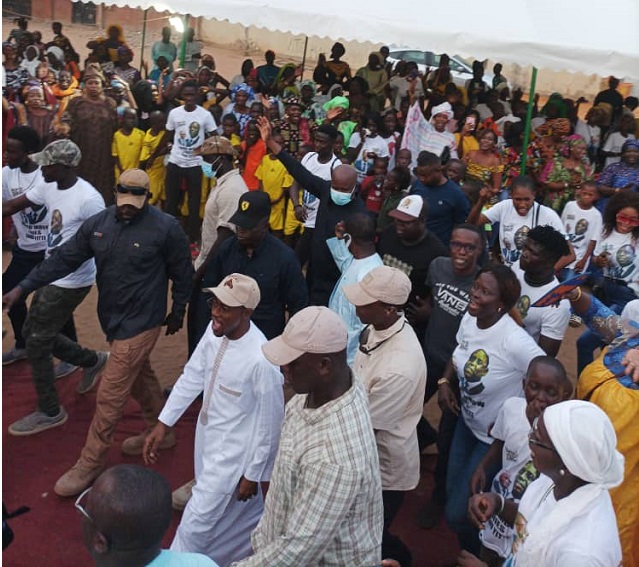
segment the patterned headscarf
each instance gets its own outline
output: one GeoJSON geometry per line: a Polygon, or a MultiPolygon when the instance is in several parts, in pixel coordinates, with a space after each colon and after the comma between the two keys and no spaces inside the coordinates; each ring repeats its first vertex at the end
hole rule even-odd
{"type": "Polygon", "coordinates": [[[623,154],[623,152],[629,150],[633,149],[639,151],[639,140],[635,139],[627,139],[624,143],[622,147],[621,153],[623,154]]]}
{"type": "Polygon", "coordinates": [[[240,83],[231,89],[231,100],[234,104],[237,92],[243,92],[247,94],[248,100],[252,100],[254,97],[254,90],[245,83],[240,83]]]}

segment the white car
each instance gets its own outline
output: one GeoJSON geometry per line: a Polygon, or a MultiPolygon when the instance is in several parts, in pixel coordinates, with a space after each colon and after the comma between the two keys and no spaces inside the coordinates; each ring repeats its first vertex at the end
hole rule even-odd
{"type": "MultiPolygon", "coordinates": [[[[433,70],[439,67],[440,55],[429,51],[425,51],[409,49],[395,49],[390,51],[387,61],[393,64],[393,69],[399,61],[413,62],[417,64],[418,70],[421,74],[425,73],[427,69],[433,70]]],[[[450,66],[452,79],[455,84],[459,86],[464,87],[467,80],[472,78],[472,68],[468,63],[458,56],[450,56],[450,66]]],[[[483,78],[488,87],[492,87],[493,74],[485,72],[483,78]]]]}

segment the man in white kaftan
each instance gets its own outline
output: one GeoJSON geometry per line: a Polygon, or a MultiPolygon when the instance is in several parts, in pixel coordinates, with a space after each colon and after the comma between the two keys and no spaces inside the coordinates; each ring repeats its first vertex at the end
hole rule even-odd
{"type": "Polygon", "coordinates": [[[153,462],[157,459],[156,448],[166,428],[172,427],[200,393],[205,394],[196,429],[194,465],[196,483],[171,546],[171,550],[205,553],[222,567],[251,554],[250,535],[262,515],[263,501],[259,483],[269,480],[278,446],[284,410],[283,380],[278,368],[266,360],[260,347],[267,341],[262,333],[250,320],[250,314],[259,302],[259,288],[252,278],[239,274],[230,274],[218,287],[205,290],[212,293],[212,321],[176,383],[159,417],[160,424],[147,437],[144,450],[145,460],[153,462]]]}

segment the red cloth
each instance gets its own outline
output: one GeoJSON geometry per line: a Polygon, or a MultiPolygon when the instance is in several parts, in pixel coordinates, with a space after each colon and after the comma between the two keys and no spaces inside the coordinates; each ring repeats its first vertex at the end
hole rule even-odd
{"type": "Polygon", "coordinates": [[[372,175],[364,178],[361,185],[361,196],[365,201],[366,208],[371,212],[377,214],[380,212],[384,199],[382,188],[383,186],[383,177],[372,175]]]}
{"type": "Polygon", "coordinates": [[[255,173],[267,151],[266,144],[261,138],[254,145],[247,149],[246,141],[241,142],[242,153],[246,153],[244,167],[242,174],[242,177],[250,191],[254,191],[259,189],[259,180],[255,177],[255,173]]]}

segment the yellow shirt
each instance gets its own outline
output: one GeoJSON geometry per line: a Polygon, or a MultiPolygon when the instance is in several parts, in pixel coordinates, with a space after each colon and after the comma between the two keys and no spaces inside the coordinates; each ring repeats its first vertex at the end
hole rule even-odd
{"type": "MultiPolygon", "coordinates": [[[[159,201],[165,201],[165,183],[166,169],[164,163],[164,154],[154,158],[153,161],[147,163],[146,167],[146,171],[149,177],[150,185],[149,189],[152,195],[150,199],[150,204],[155,204],[159,201]]],[[[141,162],[148,160],[158,146],[165,134],[165,130],[161,130],[157,135],[153,135],[150,128],[144,136],[140,159],[141,162]]]]}
{"type": "MultiPolygon", "coordinates": [[[[121,130],[116,131],[113,137],[112,148],[112,156],[118,158],[122,171],[139,167],[141,152],[145,135],[143,131],[135,127],[129,136],[125,135],[121,130]]],[[[116,165],[116,174],[118,169],[116,165]]]]}
{"type": "Polygon", "coordinates": [[[263,189],[270,197],[271,203],[278,202],[284,195],[284,188],[290,187],[293,183],[293,178],[279,159],[271,159],[270,155],[265,155],[262,160],[256,171],[255,176],[257,179],[261,180],[263,189]]]}

